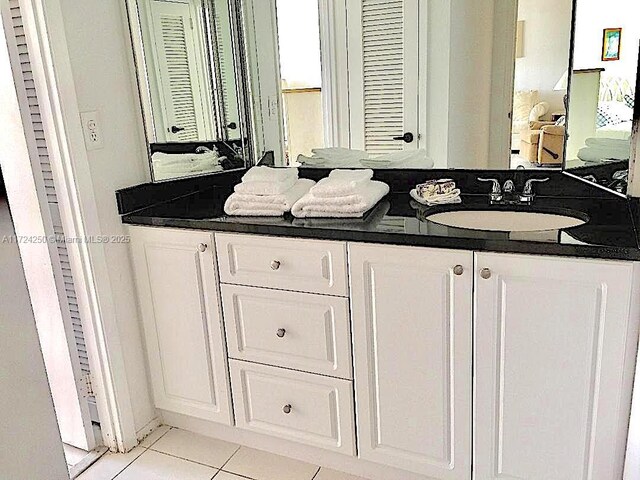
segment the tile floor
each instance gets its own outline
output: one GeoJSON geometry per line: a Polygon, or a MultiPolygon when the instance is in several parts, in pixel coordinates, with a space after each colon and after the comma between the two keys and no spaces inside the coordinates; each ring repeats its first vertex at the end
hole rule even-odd
{"type": "Polygon", "coordinates": [[[288,458],[198,435],[178,429],[163,426],[156,430],[137,447],[127,454],[106,454],[77,478],[83,480],[248,480],[366,480],[361,478],[334,471],[288,458]]]}

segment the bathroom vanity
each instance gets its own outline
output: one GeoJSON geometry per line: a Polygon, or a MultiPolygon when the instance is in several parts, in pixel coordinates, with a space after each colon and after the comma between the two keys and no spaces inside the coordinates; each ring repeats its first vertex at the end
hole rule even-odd
{"type": "MultiPolygon", "coordinates": [[[[483,479],[497,478],[622,479],[640,322],[640,252],[627,200],[593,190],[594,198],[538,198],[532,211],[587,212],[588,224],[557,232],[490,232],[444,227],[427,220],[434,211],[473,209],[488,201],[487,195],[466,195],[462,205],[419,209],[404,192],[391,195],[363,220],[239,219],[222,215],[217,197],[227,195],[229,187],[218,186],[125,214],[129,230],[155,402],[166,423],[213,436],[324,464],[373,479],[483,479]]],[[[563,181],[565,191],[582,183],[557,174],[548,189],[563,181]]]]}

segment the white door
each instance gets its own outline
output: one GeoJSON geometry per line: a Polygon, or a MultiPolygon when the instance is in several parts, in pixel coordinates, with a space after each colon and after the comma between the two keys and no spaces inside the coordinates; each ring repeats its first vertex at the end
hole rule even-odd
{"type": "Polygon", "coordinates": [[[212,235],[204,232],[146,228],[131,228],[133,261],[144,326],[151,379],[156,407],[162,409],[230,425],[232,421],[227,363],[215,264],[215,248],[212,235]]]}
{"type": "Polygon", "coordinates": [[[359,456],[364,459],[421,474],[433,479],[469,480],[471,473],[471,391],[473,258],[471,252],[426,249],[422,248],[351,244],[349,248],[352,302],[352,314],[359,456]]]}
{"type": "MultiPolygon", "coordinates": [[[[350,131],[351,148],[365,150],[374,154],[382,154],[400,150],[417,149],[422,126],[419,125],[420,103],[424,103],[424,94],[419,94],[419,79],[420,63],[427,61],[426,53],[419,54],[419,26],[425,27],[427,3],[416,0],[346,0],[349,91],[350,131]],[[405,140],[397,139],[405,135],[405,140]]],[[[426,35],[426,27],[420,32],[426,35]]]]}
{"type": "Polygon", "coordinates": [[[630,318],[633,265],[629,263],[484,253],[476,255],[476,310],[475,314],[474,475],[477,480],[512,479],[596,480],[622,478],[634,364],[637,345],[638,318],[630,318]]]}
{"type": "Polygon", "coordinates": [[[151,50],[154,54],[157,78],[155,80],[159,89],[159,99],[163,125],[156,125],[158,140],[164,138],[168,141],[195,141],[213,137],[209,126],[211,117],[207,113],[213,100],[207,97],[206,83],[204,77],[206,70],[203,48],[199,44],[198,17],[194,18],[193,10],[189,3],[185,3],[153,0],[150,4],[151,14],[151,50]]]}

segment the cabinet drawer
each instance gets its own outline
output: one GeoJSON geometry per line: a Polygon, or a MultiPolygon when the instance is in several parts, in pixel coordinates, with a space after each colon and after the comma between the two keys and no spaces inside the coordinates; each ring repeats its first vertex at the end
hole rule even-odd
{"type": "Polygon", "coordinates": [[[347,296],[346,246],[344,243],[247,235],[227,234],[216,234],[221,282],[227,283],[342,296],[347,296]]]}
{"type": "Polygon", "coordinates": [[[234,407],[237,427],[351,455],[355,454],[354,420],[353,405],[352,382],[349,381],[243,362],[230,359],[234,407]]]}
{"type": "Polygon", "coordinates": [[[348,300],[344,298],[230,285],[221,285],[229,357],[344,378],[352,378],[348,300]]]}

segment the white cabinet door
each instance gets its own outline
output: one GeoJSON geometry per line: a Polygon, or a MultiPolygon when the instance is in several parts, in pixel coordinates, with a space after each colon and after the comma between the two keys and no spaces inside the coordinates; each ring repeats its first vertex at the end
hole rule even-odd
{"type": "Polygon", "coordinates": [[[621,479],[622,474],[639,319],[631,318],[633,263],[483,253],[476,256],[475,372],[474,417],[474,477],[479,480],[500,479],[552,479],[556,480],[601,479],[621,479]]]}
{"type": "Polygon", "coordinates": [[[433,479],[469,479],[471,474],[472,297],[473,259],[471,252],[402,247],[349,244],[350,263],[359,456],[364,459],[425,475],[433,479]]]}
{"type": "Polygon", "coordinates": [[[212,235],[204,232],[135,227],[130,229],[132,240],[132,253],[141,312],[143,318],[147,352],[156,407],[166,410],[231,425],[230,393],[219,296],[216,277],[214,243],[212,235]]]}

